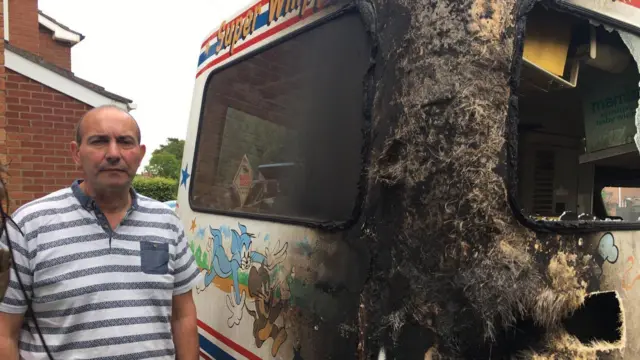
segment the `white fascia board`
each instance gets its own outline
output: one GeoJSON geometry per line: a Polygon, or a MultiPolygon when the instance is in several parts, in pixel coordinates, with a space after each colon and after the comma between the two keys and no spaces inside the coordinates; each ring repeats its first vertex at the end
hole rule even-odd
{"type": "Polygon", "coordinates": [[[63,28],[54,22],[42,15],[38,13],[38,18],[39,24],[47,28],[53,32],[53,39],[56,40],[68,42],[74,44],[80,43],[81,39],[80,35],[63,28]]]}
{"type": "Polygon", "coordinates": [[[34,80],[53,89],[78,100],[91,106],[96,107],[104,105],[114,105],[119,107],[126,111],[130,110],[128,104],[116,101],[105,96],[79,84],[59,74],[29,60],[5,48],[5,66],[10,69],[24,76],[34,80]]]}
{"type": "Polygon", "coordinates": [[[9,0],[5,0],[3,3],[3,16],[4,40],[10,41],[9,40],[9,0]]]}

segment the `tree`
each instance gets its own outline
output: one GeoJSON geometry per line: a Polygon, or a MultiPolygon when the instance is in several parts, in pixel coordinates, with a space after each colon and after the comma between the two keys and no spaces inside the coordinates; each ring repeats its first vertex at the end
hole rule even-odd
{"type": "Polygon", "coordinates": [[[168,138],[167,143],[162,145],[157,149],[153,151],[149,164],[145,168],[146,171],[155,177],[161,177],[173,179],[179,179],[185,140],[174,138],[168,138]]]}

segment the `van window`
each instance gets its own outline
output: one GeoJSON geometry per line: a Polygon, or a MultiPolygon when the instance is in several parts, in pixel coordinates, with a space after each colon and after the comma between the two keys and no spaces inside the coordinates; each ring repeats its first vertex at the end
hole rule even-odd
{"type": "Polygon", "coordinates": [[[637,222],[639,217],[635,203],[637,194],[633,188],[640,188],[640,154],[635,142],[640,79],[637,60],[629,49],[638,48],[640,38],[632,34],[609,28],[537,5],[527,18],[521,82],[518,91],[518,200],[524,214],[536,220],[568,220],[637,222]],[[618,199],[618,188],[626,188],[622,193],[634,200],[618,199]]]}
{"type": "Polygon", "coordinates": [[[363,82],[369,66],[370,48],[368,36],[357,14],[345,14],[213,73],[207,81],[199,129],[190,194],[191,206],[198,211],[227,212],[284,218],[295,218],[313,222],[341,222],[351,218],[356,202],[362,165],[363,129],[365,125],[363,110],[364,89],[363,82]]]}

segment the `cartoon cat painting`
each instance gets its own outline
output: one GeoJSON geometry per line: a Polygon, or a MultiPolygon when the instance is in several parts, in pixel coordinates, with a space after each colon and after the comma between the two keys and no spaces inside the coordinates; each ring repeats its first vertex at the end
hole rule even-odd
{"type": "MultiPolygon", "coordinates": [[[[249,269],[253,263],[262,263],[270,269],[285,260],[288,245],[286,242],[277,252],[271,253],[268,248],[264,254],[252,250],[254,235],[247,232],[247,227],[239,223],[238,224],[240,232],[231,229],[231,257],[230,259],[224,249],[223,238],[221,230],[210,227],[212,246],[211,245],[212,252],[210,270],[205,273],[202,291],[210,285],[216,277],[225,278],[231,277],[233,284],[233,299],[227,296],[227,306],[232,314],[228,322],[229,326],[237,325],[242,317],[242,312],[246,295],[244,292],[240,293],[239,278],[239,271],[249,269]]],[[[280,245],[278,241],[276,250],[280,245]]]]}

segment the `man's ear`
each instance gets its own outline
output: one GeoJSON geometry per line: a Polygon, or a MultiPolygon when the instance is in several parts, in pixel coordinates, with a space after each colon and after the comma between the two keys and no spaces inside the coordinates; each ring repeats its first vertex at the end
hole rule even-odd
{"type": "Polygon", "coordinates": [[[146,146],[143,144],[141,144],[140,147],[141,155],[140,159],[142,160],[144,157],[146,153],[146,146]]]}
{"type": "Polygon", "coordinates": [[[70,144],[71,155],[74,161],[77,165],[80,165],[79,149],[79,145],[76,141],[72,141],[70,144]]]}

